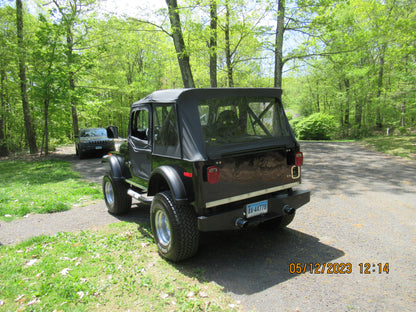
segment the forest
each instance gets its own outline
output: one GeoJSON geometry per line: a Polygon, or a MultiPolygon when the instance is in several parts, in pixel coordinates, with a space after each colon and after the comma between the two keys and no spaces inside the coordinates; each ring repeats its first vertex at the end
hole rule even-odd
{"type": "MultiPolygon", "coordinates": [[[[296,134],[302,139],[323,139],[358,138],[387,133],[413,133],[416,122],[416,1],[409,0],[165,0],[165,7],[155,10],[144,8],[133,14],[122,14],[106,9],[104,0],[0,0],[0,157],[22,151],[47,154],[57,145],[71,143],[81,127],[117,126],[121,136],[126,137],[130,105],[155,90],[188,87],[204,88],[213,87],[274,87],[283,89],[283,103],[296,134]]],[[[131,1],[132,6],[140,6],[140,1],[131,1]]]]}

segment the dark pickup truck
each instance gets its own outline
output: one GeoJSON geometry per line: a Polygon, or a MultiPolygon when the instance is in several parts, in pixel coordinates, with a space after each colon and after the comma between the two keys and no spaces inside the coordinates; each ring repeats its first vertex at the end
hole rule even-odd
{"type": "Polygon", "coordinates": [[[126,214],[132,205],[132,198],[150,205],[151,228],[161,256],[172,261],[177,261],[193,256],[198,250],[200,232],[238,229],[258,225],[270,228],[279,228],[287,225],[293,220],[296,210],[310,201],[310,192],[293,189],[301,183],[301,170],[303,155],[293,134],[280,101],[281,90],[269,88],[215,88],[209,89],[188,89],[156,91],[131,106],[128,140],[120,146],[119,152],[104,156],[103,161],[108,162],[111,170],[103,178],[103,191],[106,204],[111,214],[126,214]]]}

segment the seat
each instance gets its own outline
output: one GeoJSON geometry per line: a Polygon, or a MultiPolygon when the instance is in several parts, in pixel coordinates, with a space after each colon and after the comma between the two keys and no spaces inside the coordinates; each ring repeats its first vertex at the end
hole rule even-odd
{"type": "Polygon", "coordinates": [[[232,130],[235,126],[237,122],[238,118],[237,113],[231,110],[225,110],[219,114],[217,121],[217,129],[222,131],[232,130]]]}

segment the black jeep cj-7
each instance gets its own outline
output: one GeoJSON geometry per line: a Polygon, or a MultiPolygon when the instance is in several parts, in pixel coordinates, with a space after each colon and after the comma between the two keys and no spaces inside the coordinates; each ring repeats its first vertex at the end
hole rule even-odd
{"type": "Polygon", "coordinates": [[[103,191],[106,204],[111,214],[122,214],[129,211],[133,199],[150,204],[151,228],[161,256],[173,261],[178,261],[192,256],[197,252],[200,232],[239,229],[252,225],[260,225],[270,228],[284,227],[294,219],[296,209],[310,201],[310,192],[292,189],[301,183],[301,169],[303,157],[289,124],[280,101],[281,90],[250,88],[213,89],[190,89],[157,91],[132,105],[127,142],[122,144],[119,152],[104,156],[103,161],[108,162],[111,170],[103,177],[103,191]]]}

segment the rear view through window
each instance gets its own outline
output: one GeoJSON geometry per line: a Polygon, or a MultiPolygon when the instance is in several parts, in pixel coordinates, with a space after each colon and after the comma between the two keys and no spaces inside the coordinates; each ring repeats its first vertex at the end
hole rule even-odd
{"type": "Polygon", "coordinates": [[[287,137],[290,135],[283,109],[277,99],[273,98],[229,97],[231,98],[224,98],[205,100],[200,102],[198,108],[205,141],[206,145],[219,145],[223,144],[252,142],[264,139],[270,139],[278,137],[287,137]]]}

